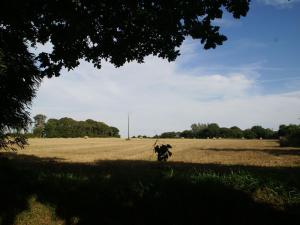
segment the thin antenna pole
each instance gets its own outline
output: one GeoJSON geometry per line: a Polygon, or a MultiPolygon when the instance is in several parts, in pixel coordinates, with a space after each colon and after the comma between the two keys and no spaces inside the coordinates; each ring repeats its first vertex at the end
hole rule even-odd
{"type": "Polygon", "coordinates": [[[130,136],[129,129],[130,129],[129,122],[130,122],[129,113],[128,114],[128,140],[130,140],[130,136]]]}

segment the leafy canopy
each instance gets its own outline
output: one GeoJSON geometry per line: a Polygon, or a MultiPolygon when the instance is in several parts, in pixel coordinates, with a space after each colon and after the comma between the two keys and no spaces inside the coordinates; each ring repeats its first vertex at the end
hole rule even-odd
{"type": "Polygon", "coordinates": [[[217,18],[222,18],[223,10],[228,10],[236,19],[246,15],[249,7],[249,0],[154,0],[150,1],[134,0],[116,0],[88,1],[74,0],[58,1],[36,0],[18,1],[12,0],[1,3],[0,13],[1,33],[5,33],[34,46],[38,43],[44,44],[50,40],[53,45],[52,53],[41,52],[37,58],[42,74],[50,77],[54,75],[58,76],[61,68],[65,67],[71,69],[79,65],[79,59],[84,59],[91,62],[97,67],[101,67],[101,59],[107,59],[116,66],[121,66],[127,61],[137,60],[139,62],[143,62],[144,57],[151,54],[173,61],[179,54],[178,48],[186,36],[201,40],[205,49],[214,48],[225,41],[226,37],[219,32],[219,27],[212,25],[212,21],[217,18]]]}

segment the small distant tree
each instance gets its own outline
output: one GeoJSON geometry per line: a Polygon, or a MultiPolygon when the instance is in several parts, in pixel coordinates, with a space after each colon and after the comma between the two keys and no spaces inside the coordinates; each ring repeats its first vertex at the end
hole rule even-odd
{"type": "Polygon", "coordinates": [[[41,137],[45,136],[45,130],[46,118],[48,118],[44,115],[42,114],[36,114],[38,115],[34,116],[34,121],[35,125],[33,131],[33,135],[36,137],[41,137]]]}
{"type": "Polygon", "coordinates": [[[38,115],[34,116],[35,127],[44,127],[46,122],[46,118],[47,118],[45,115],[41,114],[36,114],[38,115]]]}

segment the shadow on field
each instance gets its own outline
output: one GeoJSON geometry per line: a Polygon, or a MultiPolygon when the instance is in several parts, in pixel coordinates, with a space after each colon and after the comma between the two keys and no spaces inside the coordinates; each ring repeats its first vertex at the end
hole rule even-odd
{"type": "Polygon", "coordinates": [[[201,148],[198,150],[205,150],[221,152],[245,152],[249,151],[254,152],[261,152],[277,156],[286,155],[292,155],[299,156],[300,154],[300,149],[294,149],[276,148],[262,148],[258,149],[244,148],[235,149],[231,148],[201,148]]]}
{"type": "Polygon", "coordinates": [[[37,201],[54,207],[56,215],[68,224],[126,224],[130,225],[157,224],[171,225],[198,224],[226,224],[230,225],[255,224],[298,224],[299,204],[289,204],[283,210],[255,200],[250,196],[256,187],[250,178],[253,177],[259,187],[263,186],[264,182],[278,183],[300,189],[300,168],[268,168],[244,166],[228,166],[212,164],[195,164],[175,162],[162,163],[145,161],[98,161],[94,164],[67,163],[56,161],[52,158],[40,158],[33,156],[6,154],[0,161],[0,224],[6,225],[13,224],[17,215],[28,208],[28,198],[36,195],[37,201]],[[234,173],[249,175],[245,176],[236,176],[241,186],[237,187],[229,182],[234,173]],[[219,179],[232,176],[227,183],[219,179]]]}

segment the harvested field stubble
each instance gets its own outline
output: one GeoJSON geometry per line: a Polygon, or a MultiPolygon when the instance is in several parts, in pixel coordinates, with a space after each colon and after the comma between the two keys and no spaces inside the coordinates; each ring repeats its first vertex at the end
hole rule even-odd
{"type": "MultiPolygon", "coordinates": [[[[233,165],[279,166],[296,166],[300,165],[300,148],[282,148],[276,140],[239,140],[227,139],[217,140],[195,139],[160,139],[158,144],[171,144],[173,154],[169,161],[179,162],[200,163],[209,163],[233,165]]],[[[99,160],[140,160],[155,161],[156,157],[153,150],[154,139],[131,139],[129,142],[123,139],[111,138],[91,138],[87,139],[81,138],[57,138],[53,139],[29,139],[30,144],[25,150],[19,151],[19,154],[34,155],[40,157],[53,157],[68,162],[93,162],[99,160]]]]}

